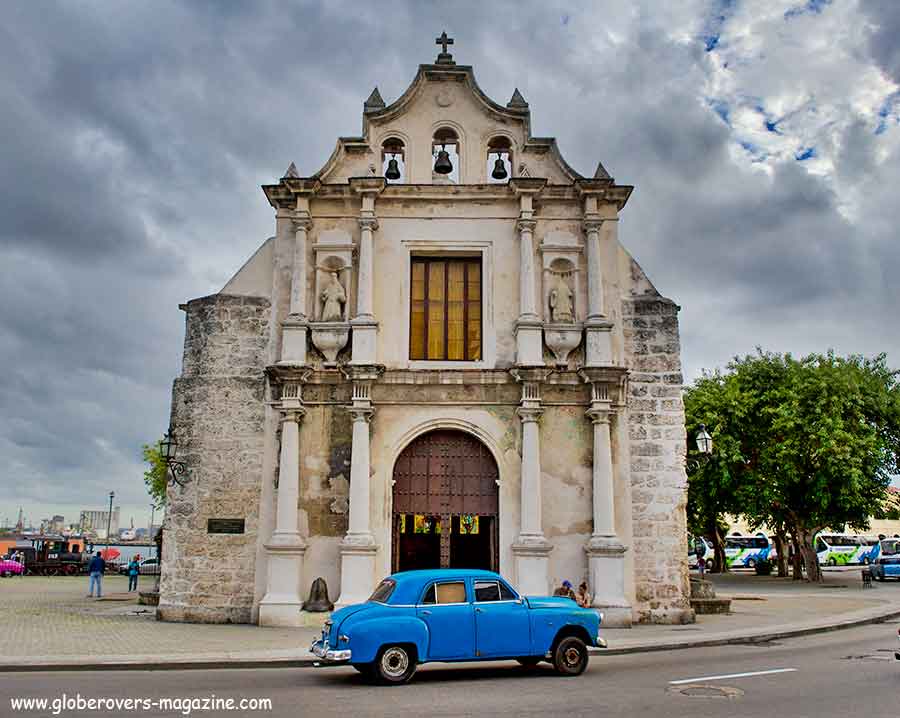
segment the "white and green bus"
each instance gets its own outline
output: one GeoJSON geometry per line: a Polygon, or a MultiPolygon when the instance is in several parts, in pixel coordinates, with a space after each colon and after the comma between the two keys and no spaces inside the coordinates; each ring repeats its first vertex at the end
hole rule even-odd
{"type": "Polygon", "coordinates": [[[871,563],[874,546],[870,545],[866,538],[859,535],[830,533],[820,533],[815,537],[814,548],[817,554],[819,564],[825,566],[841,566],[867,564],[871,563]]]}

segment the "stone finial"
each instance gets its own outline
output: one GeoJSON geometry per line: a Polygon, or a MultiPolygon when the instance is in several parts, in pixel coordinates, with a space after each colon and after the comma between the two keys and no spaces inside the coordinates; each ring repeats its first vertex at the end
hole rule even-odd
{"type": "Polygon", "coordinates": [[[507,107],[511,109],[527,109],[529,106],[520,92],[516,87],[510,100],[507,104],[507,107]]]}
{"type": "Polygon", "coordinates": [[[284,175],[283,174],[283,178],[299,178],[300,176],[294,162],[291,162],[284,175]]]}
{"type": "Polygon", "coordinates": [[[364,111],[372,111],[382,109],[385,107],[385,103],[377,87],[376,86],[364,104],[364,111]]]}
{"type": "Polygon", "coordinates": [[[598,165],[593,177],[595,179],[607,179],[611,180],[612,178],[607,171],[603,165],[602,162],[598,162],[598,165]]]}

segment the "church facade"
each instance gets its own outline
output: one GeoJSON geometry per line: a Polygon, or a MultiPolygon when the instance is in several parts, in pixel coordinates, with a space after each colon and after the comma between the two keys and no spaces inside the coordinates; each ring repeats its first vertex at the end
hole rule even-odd
{"type": "Polygon", "coordinates": [[[407,92],[388,106],[375,89],[364,105],[362,135],[341,138],[326,165],[313,176],[300,176],[293,163],[279,182],[262,187],[275,214],[275,232],[217,294],[187,302],[183,371],[173,389],[172,421],[189,477],[169,490],[158,615],[162,620],[301,625],[309,618],[302,608],[312,582],[322,576],[337,606],[365,600],[383,575],[412,568],[469,567],[498,570],[526,594],[546,594],[561,581],[585,582],[609,624],[692,621],[687,572],[685,442],[677,305],[660,295],[619,241],[618,218],[634,188],[617,183],[600,164],[593,177],[582,177],[563,160],[553,138],[531,136],[529,106],[517,89],[505,106],[483,94],[470,67],[456,64],[445,43],[434,64],[421,65],[407,92]]]}

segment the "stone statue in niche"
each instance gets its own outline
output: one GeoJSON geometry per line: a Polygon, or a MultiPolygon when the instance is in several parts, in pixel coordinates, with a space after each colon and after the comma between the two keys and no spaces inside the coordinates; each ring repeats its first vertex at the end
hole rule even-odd
{"type": "Polygon", "coordinates": [[[552,322],[557,323],[574,323],[573,293],[564,279],[562,275],[556,273],[554,285],[549,294],[549,300],[552,322]]]}
{"type": "Polygon", "coordinates": [[[343,307],[346,302],[346,293],[337,276],[337,273],[332,271],[328,282],[323,289],[320,296],[323,303],[321,313],[321,321],[326,322],[339,322],[343,320],[343,307]]]}

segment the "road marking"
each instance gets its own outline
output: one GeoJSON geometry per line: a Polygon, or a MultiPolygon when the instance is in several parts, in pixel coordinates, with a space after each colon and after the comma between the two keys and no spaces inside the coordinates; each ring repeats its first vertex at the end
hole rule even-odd
{"type": "Polygon", "coordinates": [[[708,676],[686,679],[671,681],[668,683],[671,685],[678,685],[697,682],[712,681],[755,676],[794,672],[799,669],[794,668],[781,668],[761,671],[712,676],[708,676]]]}

